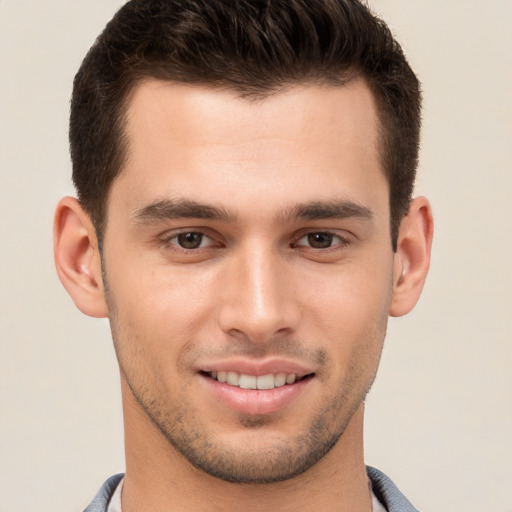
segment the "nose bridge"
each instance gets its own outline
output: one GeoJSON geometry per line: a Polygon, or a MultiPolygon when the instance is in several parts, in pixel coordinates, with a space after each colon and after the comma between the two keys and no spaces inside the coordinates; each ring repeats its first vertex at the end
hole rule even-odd
{"type": "Polygon", "coordinates": [[[293,294],[293,285],[289,278],[285,262],[279,252],[268,243],[261,240],[254,240],[240,249],[230,260],[226,274],[225,290],[221,307],[220,315],[221,327],[227,332],[232,333],[236,332],[241,333],[253,341],[266,341],[278,333],[290,332],[295,329],[298,318],[298,311],[293,294]]]}

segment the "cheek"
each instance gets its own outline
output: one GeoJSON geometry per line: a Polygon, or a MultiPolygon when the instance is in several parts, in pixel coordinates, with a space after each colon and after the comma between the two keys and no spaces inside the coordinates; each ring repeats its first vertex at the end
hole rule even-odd
{"type": "Polygon", "coordinates": [[[114,268],[108,274],[109,287],[115,297],[118,309],[127,312],[133,320],[142,326],[146,324],[153,329],[158,329],[164,326],[168,329],[182,330],[191,318],[198,320],[198,316],[207,305],[208,291],[210,287],[208,275],[200,271],[192,271],[187,267],[176,266],[171,268],[164,262],[155,263],[151,258],[132,258],[131,262],[126,260],[123,264],[125,272],[120,268],[114,268]]]}
{"type": "Polygon", "coordinates": [[[333,272],[325,279],[317,280],[317,287],[307,281],[304,285],[305,301],[303,309],[309,318],[305,323],[305,339],[317,339],[319,343],[328,345],[328,349],[332,351],[337,365],[346,366],[352,364],[368,365],[372,369],[378,362],[386,330],[392,290],[392,282],[391,263],[387,264],[381,262],[374,265],[351,265],[333,272]],[[325,286],[318,286],[318,282],[323,282],[325,286]]]}
{"type": "Polygon", "coordinates": [[[210,292],[211,284],[207,276],[178,269],[171,269],[161,266],[139,264],[137,269],[136,262],[124,261],[122,266],[112,267],[107,266],[108,299],[109,311],[114,339],[119,358],[127,365],[139,361],[150,368],[153,373],[170,374],[175,366],[168,362],[176,360],[187,344],[198,339],[200,330],[204,329],[205,323],[211,321],[212,316],[210,299],[216,295],[210,292]]]}
{"type": "Polygon", "coordinates": [[[320,319],[323,325],[341,333],[351,328],[357,329],[374,324],[380,325],[383,317],[387,319],[392,292],[392,267],[391,262],[374,262],[366,264],[362,262],[331,268],[326,268],[323,274],[304,273],[304,279],[301,288],[304,304],[303,309],[311,312],[320,319]]]}

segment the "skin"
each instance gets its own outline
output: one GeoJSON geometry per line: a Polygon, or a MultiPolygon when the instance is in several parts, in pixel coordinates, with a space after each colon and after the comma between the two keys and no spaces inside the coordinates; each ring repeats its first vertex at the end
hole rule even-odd
{"type": "Polygon", "coordinates": [[[126,129],[130,149],[125,168],[110,190],[102,269],[95,233],[89,218],[72,197],[60,201],[55,220],[55,252],[59,275],[78,306],[86,315],[109,316],[121,372],[124,411],[127,473],[123,490],[123,511],[268,509],[369,511],[371,507],[363,460],[363,400],[375,377],[385,335],[388,316],[408,313],[419,297],[428,268],[432,231],[431,207],[423,197],[413,201],[409,215],[402,222],[397,253],[392,252],[389,228],[389,189],[378,158],[378,120],[373,96],[362,79],[341,87],[295,86],[259,101],[242,100],[232,92],[153,81],[140,84],[131,96],[126,129]],[[247,394],[241,411],[219,398],[205,373],[219,367],[260,365],[295,366],[310,377],[294,388],[293,398],[268,413],[259,404],[265,395],[247,394]]]}

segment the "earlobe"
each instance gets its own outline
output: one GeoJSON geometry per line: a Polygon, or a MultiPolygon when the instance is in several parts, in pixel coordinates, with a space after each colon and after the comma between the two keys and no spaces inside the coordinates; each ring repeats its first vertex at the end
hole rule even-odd
{"type": "Polygon", "coordinates": [[[394,265],[393,292],[389,315],[394,316],[402,316],[411,311],[420,297],[429,268],[433,233],[433,221],[431,207],[427,199],[423,197],[418,197],[411,202],[409,212],[401,223],[394,265]]]}
{"type": "Polygon", "coordinates": [[[54,220],[54,255],[57,272],[62,283],[79,309],[85,314],[95,317],[104,317],[109,316],[104,295],[101,266],[101,262],[95,230],[89,216],[83,209],[75,198],[65,197],[58,203],[54,220]]]}

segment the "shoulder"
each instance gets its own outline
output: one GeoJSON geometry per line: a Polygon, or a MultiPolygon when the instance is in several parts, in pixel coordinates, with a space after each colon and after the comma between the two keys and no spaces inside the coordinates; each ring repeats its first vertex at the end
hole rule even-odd
{"type": "Polygon", "coordinates": [[[376,496],[386,508],[390,512],[418,512],[418,510],[413,506],[392,481],[390,478],[380,471],[367,465],[367,472],[372,484],[373,491],[376,496]]]}
{"type": "Polygon", "coordinates": [[[113,476],[106,480],[97,494],[89,505],[83,512],[106,512],[110,499],[119,483],[125,474],[121,473],[113,476]]]}
{"type": "MultiPolygon", "coordinates": [[[[389,477],[380,471],[367,465],[367,472],[372,484],[373,492],[386,508],[390,512],[419,512],[407,499],[389,477]]],[[[123,477],[123,474],[118,474],[109,478],[103,485],[93,500],[83,512],[106,512],[110,500],[117,486],[123,477]]]]}

